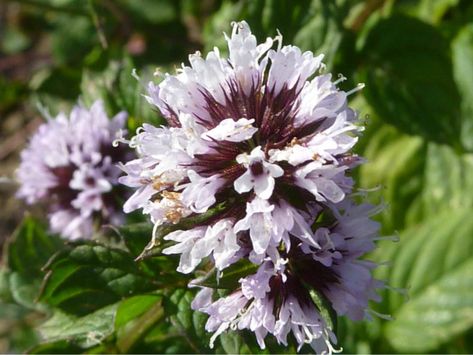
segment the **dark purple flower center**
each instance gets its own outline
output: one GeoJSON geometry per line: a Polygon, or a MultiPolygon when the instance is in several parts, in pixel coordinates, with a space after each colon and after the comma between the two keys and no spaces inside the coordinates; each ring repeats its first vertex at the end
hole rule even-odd
{"type": "Polygon", "coordinates": [[[48,190],[48,195],[51,196],[58,208],[62,209],[66,209],[70,208],[72,201],[78,196],[78,191],[71,189],[69,185],[72,179],[74,171],[78,168],[73,164],[69,164],[71,165],[50,168],[51,173],[56,177],[56,185],[48,190]]]}
{"type": "MultiPolygon", "coordinates": [[[[294,246],[289,252],[287,256],[289,259],[289,267],[295,275],[307,285],[319,292],[323,293],[327,291],[329,286],[339,282],[339,276],[333,268],[324,265],[318,261],[313,259],[312,255],[306,254],[297,246],[294,246]]],[[[293,237],[293,242],[297,244],[297,242],[293,237]]],[[[332,263],[336,263],[335,259],[332,263]]]]}
{"type": "Polygon", "coordinates": [[[262,162],[258,161],[250,165],[250,169],[251,173],[255,176],[259,176],[259,175],[263,174],[263,166],[262,162]]]}
{"type": "Polygon", "coordinates": [[[285,275],[287,280],[283,281],[282,275],[278,274],[272,277],[269,282],[270,290],[268,298],[274,302],[274,315],[278,317],[281,308],[290,296],[294,297],[303,308],[313,308],[315,305],[308,290],[297,276],[292,274],[291,270],[286,270],[285,275]]]}
{"type": "MultiPolygon", "coordinates": [[[[68,165],[50,168],[50,172],[56,177],[56,185],[48,189],[48,194],[53,201],[51,210],[65,210],[73,208],[72,203],[79,195],[80,190],[71,188],[70,184],[74,174],[79,168],[76,164],[71,163],[68,165]]],[[[100,149],[100,153],[102,157],[110,156],[112,165],[101,172],[107,177],[117,176],[113,170],[118,169],[116,166],[119,162],[129,160],[132,156],[131,150],[126,146],[113,147],[110,143],[102,142],[100,149]]],[[[102,222],[107,222],[111,211],[121,211],[120,199],[126,197],[127,192],[124,186],[120,185],[115,185],[111,191],[105,193],[101,196],[105,210],[98,212],[98,217],[102,218],[102,222]]],[[[96,186],[96,181],[93,176],[88,176],[84,182],[87,186],[92,187],[96,186]]],[[[104,162],[101,161],[96,164],[95,168],[99,169],[104,162]]]]}

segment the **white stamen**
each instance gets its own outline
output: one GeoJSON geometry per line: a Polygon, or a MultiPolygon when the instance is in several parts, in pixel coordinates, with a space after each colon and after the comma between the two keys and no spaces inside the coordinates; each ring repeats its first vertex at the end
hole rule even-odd
{"type": "Polygon", "coordinates": [[[382,202],[378,205],[374,206],[368,211],[366,213],[367,216],[370,217],[374,216],[382,212],[387,208],[387,204],[386,204],[382,202]]]}
{"type": "Polygon", "coordinates": [[[358,83],[356,87],[351,90],[347,92],[346,93],[347,96],[349,96],[361,90],[365,87],[365,84],[363,83],[358,83]]]}
{"type": "Polygon", "coordinates": [[[363,192],[367,192],[367,193],[371,192],[375,192],[380,191],[382,187],[381,185],[378,185],[372,188],[359,188],[358,191],[363,192]]]}
{"type": "Polygon", "coordinates": [[[365,311],[371,315],[373,315],[385,320],[391,321],[394,320],[394,317],[390,315],[386,314],[383,314],[373,310],[374,309],[368,309],[365,311]]]}
{"type": "MultiPolygon", "coordinates": [[[[335,349],[334,345],[333,347],[329,339],[329,335],[326,329],[324,329],[324,333],[325,333],[323,337],[324,341],[326,344],[329,350],[328,354],[336,353],[340,353],[343,351],[343,347],[338,348],[340,349],[335,349]]],[[[324,352],[321,353],[324,354],[324,352]]]]}
{"type": "Polygon", "coordinates": [[[339,73],[338,75],[338,79],[332,83],[335,85],[335,86],[344,81],[348,79],[344,76],[342,75],[344,74],[339,73]]]}
{"type": "Polygon", "coordinates": [[[123,133],[124,135],[124,130],[120,129],[115,133],[116,139],[112,141],[112,146],[114,147],[118,147],[119,143],[123,143],[132,146],[130,145],[131,141],[124,138],[123,133]]]}
{"type": "Polygon", "coordinates": [[[137,73],[137,72],[136,68],[133,68],[132,71],[132,75],[131,73],[132,77],[134,77],[139,83],[141,80],[141,79],[137,73]]]}
{"type": "Polygon", "coordinates": [[[164,78],[165,76],[161,71],[159,67],[157,67],[153,73],[153,76],[157,77],[164,78]]]}
{"type": "Polygon", "coordinates": [[[278,43],[277,47],[277,51],[280,51],[282,47],[282,45],[283,37],[281,33],[277,28],[277,35],[274,39],[274,41],[278,43]]]}
{"type": "Polygon", "coordinates": [[[389,240],[389,241],[398,242],[400,241],[400,239],[399,235],[395,234],[397,235],[385,236],[381,236],[373,238],[374,241],[389,240]]]}
{"type": "Polygon", "coordinates": [[[399,288],[391,286],[386,284],[384,287],[384,288],[389,290],[392,291],[396,292],[400,294],[404,297],[405,301],[408,301],[410,297],[409,298],[408,288],[399,288]]]}
{"type": "Polygon", "coordinates": [[[254,306],[254,302],[251,302],[248,306],[239,311],[240,318],[241,317],[242,317],[249,313],[249,312],[254,306]]]}
{"type": "Polygon", "coordinates": [[[50,113],[48,108],[43,105],[39,100],[36,104],[36,106],[41,115],[42,116],[48,121],[54,120],[53,119],[50,113]]]}
{"type": "Polygon", "coordinates": [[[386,261],[378,262],[378,267],[381,266],[392,267],[393,263],[394,262],[387,260],[389,261],[386,261]]]}
{"type": "Polygon", "coordinates": [[[158,227],[162,224],[158,223],[155,223],[153,227],[152,234],[152,239],[151,243],[148,244],[145,249],[149,249],[153,248],[156,244],[157,238],[157,233],[158,227]]]}
{"type": "Polygon", "coordinates": [[[372,262],[374,261],[366,260],[354,260],[353,263],[356,264],[364,266],[370,268],[379,266],[378,265],[378,263],[372,262]]]}
{"type": "Polygon", "coordinates": [[[302,328],[306,336],[306,338],[304,340],[305,343],[310,344],[315,337],[314,336],[311,332],[308,326],[306,325],[302,325],[302,328]]]}
{"type": "Polygon", "coordinates": [[[232,21],[231,23],[232,31],[232,36],[236,35],[237,29],[238,31],[238,23],[236,21],[232,21]]]}

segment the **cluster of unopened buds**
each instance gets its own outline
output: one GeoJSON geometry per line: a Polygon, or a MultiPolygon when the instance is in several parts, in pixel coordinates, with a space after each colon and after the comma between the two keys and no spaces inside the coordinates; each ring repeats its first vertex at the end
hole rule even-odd
{"type": "Polygon", "coordinates": [[[177,223],[188,217],[209,215],[190,228],[176,230],[164,236],[164,240],[175,242],[163,253],[180,255],[179,271],[186,274],[194,271],[204,259],[210,260],[218,271],[217,277],[224,275],[226,268],[243,259],[256,266],[255,273],[241,278],[234,290],[219,298],[212,288],[202,287],[193,303],[193,308],[209,315],[205,328],[212,333],[211,346],[219,334],[230,329],[248,329],[254,333],[261,348],[265,348],[265,337],[271,333],[280,344],[287,344],[290,332],[300,348],[307,343],[318,353],[333,352],[336,338],[313,298],[314,293],[326,299],[337,315],[345,315],[354,320],[370,318],[369,300],[380,300],[376,290],[385,287],[384,283],[373,278],[372,271],[377,264],[359,258],[375,248],[379,225],[370,219],[380,208],[361,201],[349,172],[363,161],[351,152],[361,129],[357,113],[347,106],[347,96],[360,88],[345,92],[336,87],[344,78],[333,81],[330,74],[321,74],[323,55],[315,56],[294,46],[283,46],[281,35],[259,44],[245,22],[234,23],[231,36],[227,37],[229,57],[224,59],[216,48],[203,59],[199,53],[189,56],[190,66],[182,66],[174,76],[166,74],[160,84],[149,83],[147,98],[167,120],[168,126],[156,127],[146,123],[128,143],[138,153],[138,158],[120,166],[126,174],[119,181],[136,190],[123,206],[126,213],[141,208],[156,227],[152,237],[157,239],[159,226],[177,223]]]}

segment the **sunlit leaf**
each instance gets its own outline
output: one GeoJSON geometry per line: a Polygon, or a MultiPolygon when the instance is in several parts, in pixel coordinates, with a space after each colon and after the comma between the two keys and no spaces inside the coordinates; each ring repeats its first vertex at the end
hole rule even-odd
{"type": "Polygon", "coordinates": [[[410,299],[407,303],[403,296],[390,291],[386,295],[391,312],[396,319],[387,324],[386,337],[395,348],[400,351],[421,352],[434,350],[438,346],[463,332],[473,325],[473,317],[471,311],[473,304],[470,292],[473,281],[471,270],[473,250],[473,220],[469,217],[470,211],[447,211],[424,222],[421,226],[412,228],[401,235],[401,246],[392,257],[393,266],[387,281],[394,287],[408,287],[410,299]]]}
{"type": "Polygon", "coordinates": [[[473,259],[462,264],[449,274],[444,276],[436,282],[429,285],[424,292],[403,307],[396,315],[396,320],[386,326],[387,336],[392,345],[399,351],[418,352],[427,352],[452,339],[473,326],[473,299],[470,294],[473,286],[473,259]]]}
{"type": "Polygon", "coordinates": [[[429,144],[424,176],[423,195],[424,210],[427,215],[434,215],[447,209],[454,211],[460,211],[464,209],[473,207],[473,195],[465,192],[473,190],[473,154],[458,154],[452,149],[447,146],[442,146],[434,144],[429,144]]]}
{"type": "Polygon", "coordinates": [[[155,295],[141,295],[122,301],[119,306],[115,323],[115,327],[117,334],[117,347],[120,352],[126,353],[131,351],[136,345],[149,331],[154,325],[162,320],[165,315],[162,305],[162,297],[155,295]]]}
{"type": "Polygon", "coordinates": [[[114,319],[118,304],[112,304],[100,309],[95,312],[82,317],[78,317],[58,311],[56,311],[52,317],[39,327],[39,331],[42,337],[49,342],[64,340],[71,342],[83,348],[87,348],[101,343],[105,338],[113,333],[114,327],[114,319]]]}
{"type": "Polygon", "coordinates": [[[452,43],[452,53],[454,68],[455,79],[459,88],[462,99],[462,129],[461,136],[463,144],[470,152],[473,151],[473,82],[471,79],[473,76],[473,25],[470,24],[464,27],[452,43]]]}

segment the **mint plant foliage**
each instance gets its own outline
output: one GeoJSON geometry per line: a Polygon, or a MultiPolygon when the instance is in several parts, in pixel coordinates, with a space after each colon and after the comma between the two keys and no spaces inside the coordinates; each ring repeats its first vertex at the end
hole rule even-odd
{"type": "Polygon", "coordinates": [[[19,182],[16,197],[27,202],[17,208],[18,222],[2,247],[0,274],[0,349],[5,352],[54,353],[309,353],[341,350],[347,353],[473,353],[473,225],[471,221],[473,176],[472,134],[473,6],[468,0],[392,2],[303,0],[209,1],[44,1],[4,4],[8,15],[16,5],[22,21],[7,17],[0,41],[1,58],[28,53],[42,66],[31,75],[18,75],[10,69],[0,75],[0,115],[8,119],[22,105],[46,118],[38,124],[56,128],[32,130],[10,176],[19,182]],[[35,56],[40,38],[50,45],[46,62],[35,56]],[[307,142],[321,133],[328,138],[322,147],[307,142]],[[285,55],[293,59],[291,67],[278,66],[285,55]],[[313,92],[306,88],[314,79],[319,81],[313,92]],[[167,164],[158,174],[154,169],[164,160],[167,164]],[[78,121],[82,115],[89,117],[86,125],[78,121]],[[358,237],[368,244],[351,244],[358,237]],[[309,111],[313,122],[303,121],[309,111]],[[264,235],[264,225],[274,229],[264,235]],[[301,305],[299,314],[292,305],[301,305]]]}

